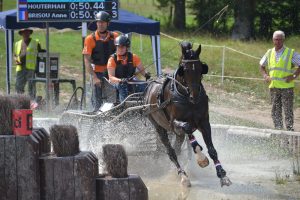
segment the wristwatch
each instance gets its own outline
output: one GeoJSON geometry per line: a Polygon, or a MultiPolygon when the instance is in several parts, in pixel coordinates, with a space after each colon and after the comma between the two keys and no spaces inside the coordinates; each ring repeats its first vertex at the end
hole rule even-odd
{"type": "Polygon", "coordinates": [[[298,76],[295,74],[293,74],[293,78],[296,78],[298,76]]]}

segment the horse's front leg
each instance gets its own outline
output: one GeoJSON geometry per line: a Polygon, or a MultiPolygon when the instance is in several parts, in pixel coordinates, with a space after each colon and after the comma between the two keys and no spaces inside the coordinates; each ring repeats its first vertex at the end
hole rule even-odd
{"type": "Polygon", "coordinates": [[[208,158],[201,152],[203,148],[201,147],[195,138],[193,134],[193,133],[195,130],[195,129],[190,123],[176,120],[174,120],[173,123],[174,130],[179,134],[187,134],[189,138],[189,141],[192,147],[195,154],[198,165],[203,168],[207,166],[208,166],[209,162],[208,158]]]}
{"type": "Polygon", "coordinates": [[[206,157],[204,153],[202,153],[203,148],[201,146],[197,141],[193,134],[189,134],[188,137],[189,137],[189,141],[192,147],[195,154],[198,165],[203,168],[209,165],[209,161],[207,157],[206,157]]]}
{"type": "Polygon", "coordinates": [[[218,159],[218,155],[216,150],[213,144],[211,134],[211,127],[209,122],[208,120],[203,122],[202,122],[200,127],[199,128],[200,132],[201,131],[203,138],[208,150],[208,153],[211,158],[214,162],[217,174],[218,177],[220,178],[221,186],[226,185],[228,186],[232,184],[232,183],[228,177],[226,176],[226,172],[223,168],[220,161],[218,159]]]}

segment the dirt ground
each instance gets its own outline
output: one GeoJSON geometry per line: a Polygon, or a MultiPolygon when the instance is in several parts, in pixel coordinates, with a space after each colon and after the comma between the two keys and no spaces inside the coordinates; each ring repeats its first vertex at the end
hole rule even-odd
{"type": "MultiPolygon", "coordinates": [[[[255,126],[258,125],[259,127],[272,128],[274,127],[273,122],[271,116],[271,102],[257,99],[253,96],[245,94],[237,93],[235,94],[231,93],[227,93],[221,89],[217,89],[209,84],[205,83],[205,88],[210,99],[209,105],[210,107],[211,119],[215,113],[216,114],[220,115],[226,118],[242,119],[242,121],[247,121],[252,122],[256,125],[251,126],[255,126]]],[[[300,109],[295,107],[294,112],[294,125],[295,131],[300,131],[300,109]]],[[[236,122],[236,119],[234,125],[244,125],[243,122],[236,122]]],[[[218,120],[215,122],[212,118],[211,122],[212,123],[223,123],[218,120]]],[[[229,123],[225,121],[224,123],[229,123]]]]}

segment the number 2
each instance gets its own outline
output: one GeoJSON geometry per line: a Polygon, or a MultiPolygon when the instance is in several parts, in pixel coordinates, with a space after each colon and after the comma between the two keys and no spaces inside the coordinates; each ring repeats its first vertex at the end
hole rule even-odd
{"type": "Polygon", "coordinates": [[[117,9],[117,3],[116,2],[112,2],[112,9],[117,9]]]}

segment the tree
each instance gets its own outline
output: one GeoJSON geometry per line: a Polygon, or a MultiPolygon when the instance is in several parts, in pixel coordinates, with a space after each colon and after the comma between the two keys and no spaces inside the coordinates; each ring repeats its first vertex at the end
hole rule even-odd
{"type": "Polygon", "coordinates": [[[248,39],[254,38],[254,27],[255,7],[255,0],[236,0],[234,6],[234,24],[232,32],[232,38],[235,39],[250,40],[248,39]]]}
{"type": "Polygon", "coordinates": [[[185,3],[185,0],[175,0],[174,3],[174,11],[173,26],[177,29],[181,30],[185,29],[186,21],[185,3]]]}
{"type": "Polygon", "coordinates": [[[163,8],[170,7],[170,11],[169,16],[174,16],[172,20],[172,23],[175,28],[181,30],[185,28],[186,22],[186,15],[185,8],[186,8],[185,4],[185,0],[157,0],[159,4],[158,6],[159,8],[163,8]],[[174,5],[174,15],[172,14],[173,10],[172,8],[174,5]]]}

